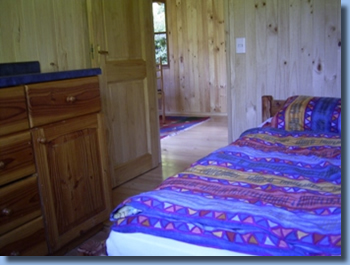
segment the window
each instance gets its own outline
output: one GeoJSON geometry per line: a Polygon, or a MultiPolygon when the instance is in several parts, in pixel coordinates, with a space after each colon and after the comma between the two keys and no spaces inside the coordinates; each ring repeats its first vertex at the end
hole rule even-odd
{"type": "Polygon", "coordinates": [[[165,0],[161,0],[163,1],[153,1],[153,14],[154,34],[155,46],[156,62],[159,62],[159,58],[163,59],[162,60],[162,65],[168,66],[169,65],[168,54],[168,38],[167,34],[166,15],[166,9],[165,0]]]}

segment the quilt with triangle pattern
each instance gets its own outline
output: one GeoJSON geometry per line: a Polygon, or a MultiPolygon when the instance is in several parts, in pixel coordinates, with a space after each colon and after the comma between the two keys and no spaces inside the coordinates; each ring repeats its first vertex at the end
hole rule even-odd
{"type": "Polygon", "coordinates": [[[139,232],[181,241],[202,246],[229,250],[246,254],[264,256],[318,256],[341,255],[341,138],[339,134],[331,133],[320,133],[309,131],[286,131],[275,128],[266,127],[247,130],[233,143],[215,151],[191,165],[188,169],[167,179],[154,190],[128,198],[112,212],[110,218],[114,222],[111,230],[124,233],[139,232]]]}

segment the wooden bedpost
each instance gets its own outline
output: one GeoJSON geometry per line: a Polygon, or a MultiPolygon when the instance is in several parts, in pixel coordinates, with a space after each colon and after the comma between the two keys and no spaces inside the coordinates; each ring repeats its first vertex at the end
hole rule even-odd
{"type": "Polygon", "coordinates": [[[262,120],[263,122],[269,118],[272,117],[283,107],[286,100],[276,100],[272,97],[274,96],[266,95],[264,96],[262,96],[262,120]]]}
{"type": "Polygon", "coordinates": [[[269,118],[271,117],[271,110],[273,98],[272,96],[262,96],[262,120],[263,122],[269,118]]]}

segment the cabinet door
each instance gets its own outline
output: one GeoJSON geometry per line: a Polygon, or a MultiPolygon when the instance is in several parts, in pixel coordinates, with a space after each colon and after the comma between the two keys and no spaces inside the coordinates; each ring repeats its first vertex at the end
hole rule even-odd
{"type": "Polygon", "coordinates": [[[58,250],[70,241],[96,225],[107,220],[110,212],[111,194],[110,178],[107,171],[106,158],[101,115],[94,114],[64,121],[39,128],[32,131],[37,168],[44,209],[44,215],[48,236],[49,248],[51,252],[58,250]]]}

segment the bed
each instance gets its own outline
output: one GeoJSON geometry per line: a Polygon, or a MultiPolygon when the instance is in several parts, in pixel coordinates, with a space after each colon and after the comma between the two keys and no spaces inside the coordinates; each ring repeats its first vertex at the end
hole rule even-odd
{"type": "Polygon", "coordinates": [[[234,142],[213,152],[192,164],[189,168],[167,179],[154,190],[130,197],[112,211],[110,219],[113,223],[106,245],[107,254],[112,256],[166,256],[250,256],[341,256],[341,98],[301,96],[291,96],[285,100],[274,100],[272,96],[262,96],[263,116],[264,122],[261,126],[247,130],[234,142]]]}

